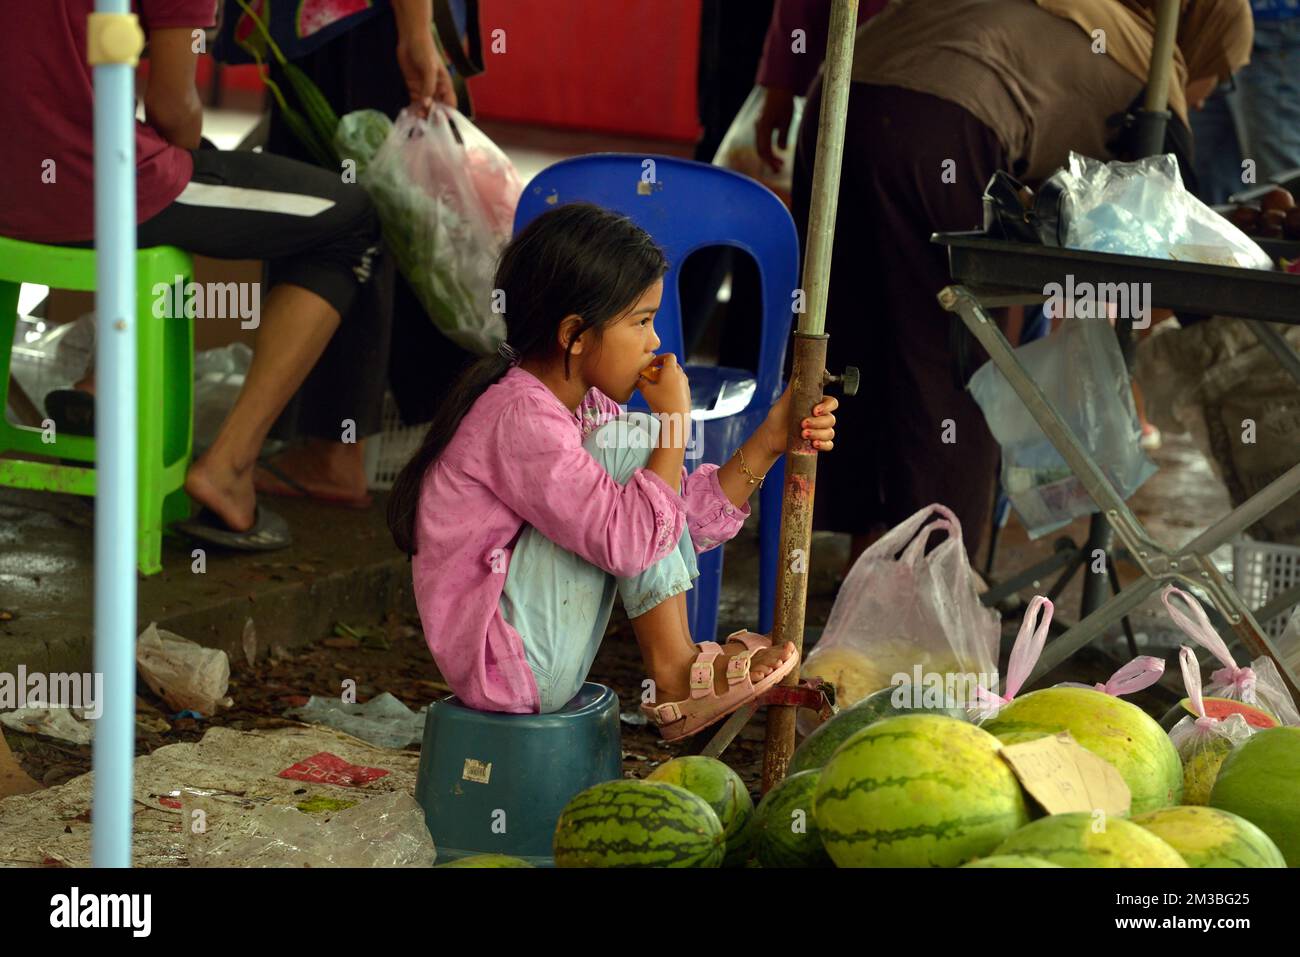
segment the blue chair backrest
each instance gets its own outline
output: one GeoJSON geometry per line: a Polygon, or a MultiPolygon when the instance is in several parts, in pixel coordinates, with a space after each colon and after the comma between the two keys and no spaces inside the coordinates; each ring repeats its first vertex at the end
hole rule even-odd
{"type": "Polygon", "coordinates": [[[675,157],[612,153],[598,153],[563,160],[539,172],[525,188],[514,216],[516,233],[543,212],[567,202],[587,201],[628,216],[651,235],[664,250],[669,262],[661,306],[654,325],[664,350],[673,352],[685,364],[678,279],[681,265],[692,252],[706,246],[730,245],[749,253],[756,261],[761,279],[763,308],[758,370],[753,370],[758,387],[748,409],[767,409],[779,398],[785,353],[793,322],[793,306],[799,266],[798,238],[793,221],[783,203],[766,187],[733,171],[675,157]]]}

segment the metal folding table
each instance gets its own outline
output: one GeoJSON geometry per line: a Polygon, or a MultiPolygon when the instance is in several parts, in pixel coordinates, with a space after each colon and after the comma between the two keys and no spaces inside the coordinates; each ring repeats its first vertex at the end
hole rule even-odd
{"type": "MultiPolygon", "coordinates": [[[[1228,315],[1246,319],[1267,349],[1300,381],[1300,358],[1269,323],[1300,324],[1300,277],[1282,273],[1097,253],[997,240],[977,232],[936,234],[933,240],[948,247],[953,284],[944,288],[937,297],[945,309],[958,314],[971,334],[978,340],[1095,503],[1143,575],[1121,590],[1113,577],[1114,594],[1093,609],[1086,607],[1080,621],[1047,645],[1030,680],[1037,679],[1121,620],[1165,584],[1176,582],[1202,589],[1253,656],[1266,655],[1273,659],[1294,695],[1300,696],[1298,683],[1242,598],[1209,558],[1211,553],[1300,491],[1300,443],[1296,449],[1297,464],[1181,548],[1171,550],[1155,542],[1102,472],[1080,440],[1030,376],[986,308],[1044,302],[1044,287],[1072,275],[1076,283],[1149,283],[1151,305],[1190,313],[1228,315]]],[[[1270,602],[1268,610],[1284,608],[1300,599],[1300,586],[1270,602]]]]}

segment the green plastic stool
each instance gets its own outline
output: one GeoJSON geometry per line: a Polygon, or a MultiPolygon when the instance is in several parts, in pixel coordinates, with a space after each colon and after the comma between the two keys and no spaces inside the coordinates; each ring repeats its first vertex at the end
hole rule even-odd
{"type": "MultiPolygon", "coordinates": [[[[138,396],[138,486],[137,551],[139,571],[148,576],[160,572],[163,527],[190,514],[190,503],[182,488],[193,450],[193,318],[159,318],[154,315],[154,285],[163,282],[171,289],[179,276],[183,285],[192,277],[192,260],[184,250],[163,246],[139,250],[136,257],[138,396]]],[[[95,441],[93,437],[57,434],[47,443],[42,430],[12,423],[4,413],[8,399],[11,351],[15,333],[19,289],[24,282],[68,290],[93,291],[95,287],[95,250],[51,246],[0,238],[0,454],[15,453],[88,463],[87,467],[0,457],[0,486],[93,496],[95,492],[95,441]]]]}
{"type": "Polygon", "coordinates": [[[509,714],[478,711],[462,706],[454,696],[433,702],[428,709],[414,797],[422,807],[440,864],[474,854],[497,853],[518,857],[538,867],[553,866],[552,841],[560,811],[575,795],[593,785],[622,778],[622,755],[618,697],[608,687],[588,681],[561,710],[548,714],[509,714]]]}

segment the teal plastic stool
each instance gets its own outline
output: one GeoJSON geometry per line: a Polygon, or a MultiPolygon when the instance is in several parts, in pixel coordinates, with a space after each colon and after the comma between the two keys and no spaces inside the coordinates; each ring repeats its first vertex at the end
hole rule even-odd
{"type": "Polygon", "coordinates": [[[440,863],[475,854],[496,853],[519,857],[537,866],[553,866],[552,841],[558,817],[570,799],[589,786],[623,777],[618,697],[609,688],[589,681],[562,710],[549,714],[510,714],[476,711],[460,705],[454,696],[432,703],[428,709],[415,792],[416,801],[422,806],[440,863]]]}
{"type": "MultiPolygon", "coordinates": [[[[136,260],[137,424],[138,428],[137,557],[139,571],[147,576],[161,571],[161,545],[164,526],[189,515],[190,503],[182,488],[193,450],[193,317],[159,318],[154,311],[156,285],[172,288],[179,279],[183,289],[192,275],[192,257],[176,247],[162,246],[138,250],[136,260]]],[[[18,293],[23,282],[70,290],[93,291],[95,287],[95,250],[29,243],[0,237],[0,451],[46,457],[87,464],[71,465],[0,457],[0,486],[93,496],[95,492],[95,438],[55,433],[53,442],[46,443],[43,430],[10,423],[5,414],[8,392],[11,349],[16,325],[18,293]]],[[[44,397],[32,397],[39,404],[44,397]]]]}

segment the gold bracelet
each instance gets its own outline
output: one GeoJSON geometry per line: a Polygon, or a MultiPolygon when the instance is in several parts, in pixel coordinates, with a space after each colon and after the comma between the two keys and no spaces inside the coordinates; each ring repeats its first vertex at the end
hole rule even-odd
{"type": "Polygon", "coordinates": [[[748,477],[749,484],[753,487],[756,483],[761,490],[765,476],[756,476],[746,465],[743,453],[743,446],[737,449],[740,460],[741,469],[748,477]]]}

